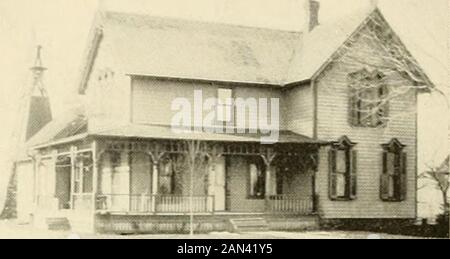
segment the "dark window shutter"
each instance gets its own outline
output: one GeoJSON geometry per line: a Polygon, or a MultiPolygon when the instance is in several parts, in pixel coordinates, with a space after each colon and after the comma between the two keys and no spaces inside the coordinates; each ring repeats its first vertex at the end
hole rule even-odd
{"type": "Polygon", "coordinates": [[[357,152],[358,151],[354,150],[351,152],[350,169],[350,177],[349,192],[350,196],[348,197],[352,200],[355,200],[357,197],[357,152]]]}
{"type": "Polygon", "coordinates": [[[349,113],[348,117],[349,123],[351,126],[358,126],[359,122],[358,121],[358,111],[357,102],[358,104],[357,92],[356,90],[350,87],[349,92],[349,102],[348,109],[349,113]]]}
{"type": "Polygon", "coordinates": [[[400,198],[399,196],[400,201],[402,201],[406,200],[407,192],[407,153],[401,153],[401,157],[400,174],[400,198]]]}
{"type": "Polygon", "coordinates": [[[389,184],[390,178],[387,171],[388,166],[387,163],[387,158],[388,154],[387,152],[383,152],[382,155],[383,164],[382,165],[382,172],[380,182],[380,196],[381,200],[385,201],[389,200],[389,184]]]}
{"type": "Polygon", "coordinates": [[[386,102],[384,104],[384,118],[385,116],[386,120],[388,120],[390,115],[390,103],[388,99],[389,97],[389,93],[386,91],[388,91],[386,86],[386,88],[385,93],[383,98],[384,98],[386,102]]]}
{"type": "Polygon", "coordinates": [[[330,199],[334,200],[337,199],[337,184],[336,165],[336,159],[337,153],[335,149],[331,149],[329,152],[329,193],[330,199]]]}
{"type": "Polygon", "coordinates": [[[388,123],[390,114],[390,103],[388,99],[389,97],[389,90],[387,86],[383,86],[382,89],[382,93],[381,98],[384,103],[382,110],[383,111],[381,115],[383,124],[385,125],[388,123]]]}

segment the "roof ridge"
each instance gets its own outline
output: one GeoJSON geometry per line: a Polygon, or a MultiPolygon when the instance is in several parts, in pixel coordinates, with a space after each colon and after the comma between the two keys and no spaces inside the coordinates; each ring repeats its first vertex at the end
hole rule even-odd
{"type": "Polygon", "coordinates": [[[255,26],[240,24],[227,23],[222,21],[200,20],[191,19],[182,17],[163,16],[148,14],[128,12],[114,11],[103,10],[98,12],[102,18],[112,18],[110,16],[122,16],[133,17],[157,20],[162,21],[167,21],[178,24],[189,25],[200,25],[205,26],[210,25],[219,26],[236,29],[237,28],[270,33],[276,33],[295,34],[300,35],[304,33],[303,31],[299,31],[283,29],[279,29],[263,27],[255,26]]]}

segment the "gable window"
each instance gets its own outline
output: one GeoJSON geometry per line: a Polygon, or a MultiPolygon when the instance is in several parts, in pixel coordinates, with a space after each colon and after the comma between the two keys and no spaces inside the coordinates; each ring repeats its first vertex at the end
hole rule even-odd
{"type": "Polygon", "coordinates": [[[218,98],[217,108],[216,113],[217,111],[217,121],[223,123],[227,123],[232,122],[233,118],[233,90],[231,89],[223,88],[219,88],[217,94],[218,98]]]}
{"type": "Polygon", "coordinates": [[[352,200],[356,199],[357,189],[357,151],[352,148],[357,144],[351,142],[347,137],[343,137],[333,145],[329,152],[329,195],[331,200],[352,200]]]}
{"type": "Polygon", "coordinates": [[[405,146],[400,143],[397,139],[394,139],[388,144],[383,145],[383,169],[381,177],[380,188],[380,196],[383,201],[404,201],[406,197],[406,189],[407,184],[406,180],[407,172],[407,153],[403,152],[405,146]]]}
{"type": "Polygon", "coordinates": [[[254,160],[256,161],[252,161],[249,165],[248,186],[248,198],[251,199],[264,199],[265,197],[265,181],[266,177],[265,176],[266,172],[265,168],[261,162],[254,160]]]}
{"type": "Polygon", "coordinates": [[[378,71],[370,72],[364,69],[364,70],[349,75],[349,121],[352,126],[365,127],[381,127],[386,125],[389,112],[388,88],[385,84],[385,76],[378,71]]]}

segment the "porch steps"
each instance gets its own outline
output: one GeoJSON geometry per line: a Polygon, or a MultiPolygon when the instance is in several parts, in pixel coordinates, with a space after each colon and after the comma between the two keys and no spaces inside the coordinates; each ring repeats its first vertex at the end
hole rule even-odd
{"type": "Polygon", "coordinates": [[[263,218],[241,218],[239,219],[230,219],[229,221],[232,227],[232,231],[237,233],[248,232],[262,232],[267,231],[269,230],[269,226],[267,221],[263,218]]]}
{"type": "Polygon", "coordinates": [[[46,222],[48,229],[48,230],[57,231],[67,231],[71,229],[70,223],[68,219],[63,217],[57,217],[53,218],[48,218],[47,217],[46,222]]]}

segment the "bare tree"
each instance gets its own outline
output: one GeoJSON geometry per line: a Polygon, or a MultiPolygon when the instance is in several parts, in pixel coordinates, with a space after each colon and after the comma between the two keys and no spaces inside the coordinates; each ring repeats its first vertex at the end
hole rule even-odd
{"type": "MultiPolygon", "coordinates": [[[[421,89],[436,92],[445,97],[447,96],[442,87],[431,87],[432,83],[424,73],[418,62],[411,54],[400,39],[381,16],[374,13],[366,21],[365,25],[355,34],[351,36],[332,58],[334,66],[344,66],[348,69],[354,69],[354,73],[349,74],[346,82],[336,82],[349,85],[352,117],[358,117],[353,119],[352,124],[360,124],[361,126],[382,127],[390,120],[416,112],[413,106],[401,113],[389,113],[389,103],[396,99],[402,98],[409,94],[421,89]]],[[[329,91],[336,91],[331,85],[329,91]]],[[[447,89],[449,85],[441,85],[447,89]]],[[[435,58],[440,64],[439,60],[435,58]]]]}
{"type": "MultiPolygon", "coordinates": [[[[450,203],[448,197],[450,185],[450,177],[449,168],[448,164],[450,163],[448,157],[441,166],[437,168],[429,167],[428,171],[424,173],[419,176],[420,178],[430,180],[434,187],[436,189],[441,192],[442,198],[442,207],[444,214],[448,217],[450,213],[450,203]]],[[[419,188],[425,188],[429,185],[425,184],[419,188]]]]}
{"type": "Polygon", "coordinates": [[[186,140],[185,143],[189,174],[189,196],[190,218],[190,236],[194,235],[194,206],[193,208],[194,202],[194,198],[195,178],[196,174],[196,170],[202,171],[201,168],[204,163],[207,156],[206,151],[205,143],[199,140],[186,140]]]}

